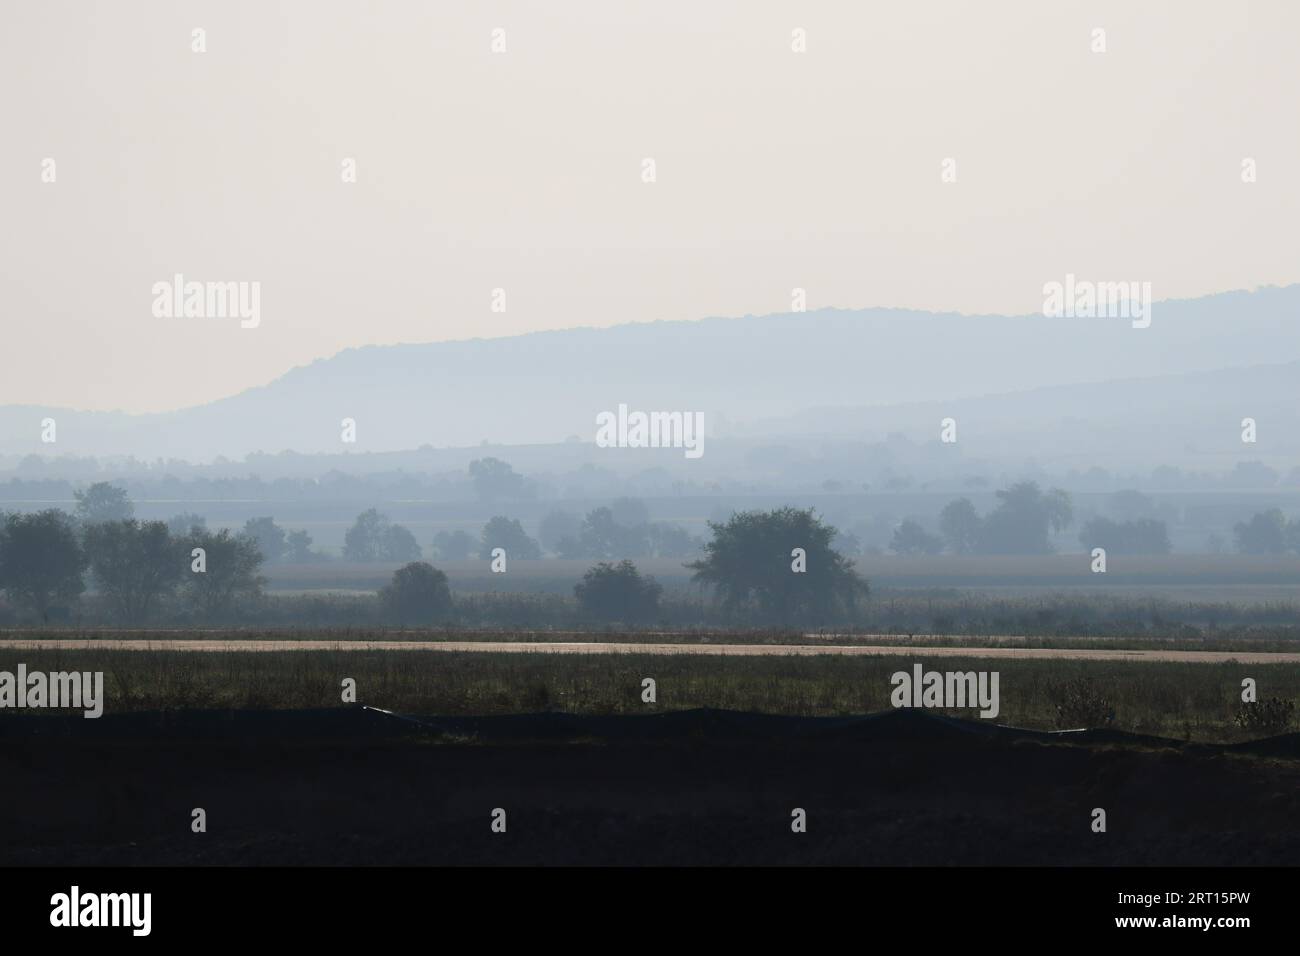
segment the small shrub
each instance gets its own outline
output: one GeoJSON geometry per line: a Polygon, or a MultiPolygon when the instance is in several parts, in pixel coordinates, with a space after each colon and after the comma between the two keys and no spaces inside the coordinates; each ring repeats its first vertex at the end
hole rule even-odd
{"type": "Polygon", "coordinates": [[[1107,725],[1113,722],[1115,714],[1114,708],[1109,700],[1096,689],[1090,679],[1076,679],[1052,687],[1052,696],[1057,698],[1055,724],[1058,729],[1091,728],[1107,725]]]}
{"type": "Polygon", "coordinates": [[[632,561],[624,560],[617,565],[602,562],[591,568],[574,588],[575,595],[584,611],[602,620],[615,620],[632,622],[652,619],[658,612],[662,588],[650,577],[642,577],[632,561]]]}
{"type": "Polygon", "coordinates": [[[380,601],[393,619],[406,623],[428,624],[449,611],[452,602],[446,574],[425,562],[412,562],[399,569],[394,575],[391,583],[380,590],[380,601]]]}
{"type": "Polygon", "coordinates": [[[1291,724],[1294,714],[1295,706],[1294,702],[1277,697],[1253,702],[1242,702],[1234,719],[1238,726],[1249,731],[1269,733],[1281,733],[1287,730],[1291,724]]]}

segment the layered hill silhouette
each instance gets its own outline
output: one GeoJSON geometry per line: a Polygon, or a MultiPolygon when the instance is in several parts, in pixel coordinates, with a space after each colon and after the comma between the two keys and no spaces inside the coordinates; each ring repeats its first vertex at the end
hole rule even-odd
{"type": "MultiPolygon", "coordinates": [[[[1042,428],[1063,422],[1079,435],[1114,441],[1117,427],[1136,435],[1156,428],[1169,448],[1197,451],[1208,442],[1230,443],[1243,417],[1254,417],[1294,444],[1300,347],[1300,285],[1154,303],[1150,328],[1134,329],[1128,319],[974,315],[882,309],[846,310],[663,322],[537,333],[506,338],[356,348],[290,371],[267,385],[201,406],[146,416],[31,406],[0,406],[0,455],[126,455],[207,460],[289,450],[305,453],[382,452],[433,446],[440,448],[594,440],[596,414],[624,405],[647,411],[703,411],[711,438],[833,434],[871,438],[902,431],[924,441],[937,436],[937,415],[962,418],[960,436],[1010,446],[1042,442],[1042,428]],[[58,444],[42,445],[40,421],[50,416],[58,421],[58,444]],[[356,445],[341,443],[341,421],[356,420],[356,445]]],[[[1091,440],[1077,439],[1083,457],[1091,440]]]]}

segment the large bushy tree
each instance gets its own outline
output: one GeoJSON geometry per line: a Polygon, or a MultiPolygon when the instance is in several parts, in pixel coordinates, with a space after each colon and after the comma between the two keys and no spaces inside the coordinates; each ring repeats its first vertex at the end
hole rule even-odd
{"type": "Polygon", "coordinates": [[[426,562],[412,562],[397,570],[390,583],[380,590],[380,602],[391,619],[399,623],[430,624],[447,614],[451,607],[451,596],[446,574],[426,562]]]}
{"type": "Polygon", "coordinates": [[[185,539],[173,538],[164,522],[129,519],[88,525],[84,532],[85,548],[98,590],[104,595],[115,612],[125,621],[136,623],[146,619],[162,597],[172,592],[188,571],[190,560],[185,539]]]}
{"type": "Polygon", "coordinates": [[[980,552],[992,554],[1039,554],[1052,552],[1049,532],[1059,531],[1069,526],[1073,519],[1072,503],[1068,493],[1060,489],[1052,489],[1045,494],[1035,482],[1022,482],[996,492],[1000,504],[982,521],[978,538],[980,552]]]}
{"type": "Polygon", "coordinates": [[[238,600],[246,602],[259,598],[266,580],[258,575],[263,559],[257,541],[249,535],[233,535],[226,528],[216,533],[197,529],[183,539],[190,556],[190,566],[184,577],[182,592],[188,604],[205,620],[216,620],[230,612],[238,600]],[[204,550],[204,571],[194,571],[194,549],[204,550]]]}
{"type": "Polygon", "coordinates": [[[494,548],[503,548],[508,558],[528,560],[541,558],[541,550],[536,541],[527,535],[518,519],[511,519],[504,516],[493,516],[485,526],[482,532],[480,551],[480,558],[490,559],[494,548]]]}
{"type": "Polygon", "coordinates": [[[244,534],[255,541],[264,561],[271,563],[283,560],[288,548],[286,531],[275,523],[272,516],[250,518],[245,523],[244,534]]]}
{"type": "Polygon", "coordinates": [[[351,528],[346,532],[343,552],[345,560],[359,562],[409,562],[421,557],[421,549],[413,534],[407,528],[393,523],[384,515],[372,508],[359,515],[351,528]]]}
{"type": "Polygon", "coordinates": [[[624,560],[616,565],[603,561],[586,572],[582,581],[575,585],[574,591],[579,603],[585,611],[602,620],[632,623],[650,620],[657,615],[662,588],[652,577],[643,577],[631,560],[624,560]]]}
{"type": "Polygon", "coordinates": [[[1237,523],[1233,528],[1238,550],[1245,553],[1262,554],[1283,554],[1288,548],[1287,523],[1285,516],[1279,509],[1272,509],[1253,515],[1250,521],[1237,523]]]}
{"type": "Polygon", "coordinates": [[[854,564],[831,547],[836,531],[812,511],[787,507],[769,511],[750,511],[733,514],[725,523],[708,523],[714,537],[704,545],[704,557],[688,564],[697,582],[713,587],[727,612],[755,612],[765,621],[787,624],[797,622],[812,623],[852,614],[858,600],[867,593],[867,583],[854,571],[854,564]],[[806,554],[806,571],[794,572],[792,553],[798,547],[806,554]]]}
{"type": "Polygon", "coordinates": [[[943,540],[939,537],[926,532],[922,525],[914,519],[906,519],[894,530],[889,549],[900,555],[938,554],[943,549],[943,540]]]}
{"type": "Polygon", "coordinates": [[[89,563],[79,541],[70,516],[56,509],[30,514],[7,514],[0,523],[0,586],[14,603],[27,608],[43,621],[48,621],[51,610],[72,603],[84,590],[83,574],[89,563]]]}
{"type": "Polygon", "coordinates": [[[313,537],[306,531],[301,529],[288,532],[285,539],[286,551],[286,560],[293,563],[302,564],[323,560],[323,555],[312,550],[313,537]]]}
{"type": "Polygon", "coordinates": [[[106,482],[99,482],[91,485],[86,489],[74,492],[77,518],[87,524],[126,520],[134,516],[134,508],[125,489],[106,482]]]}

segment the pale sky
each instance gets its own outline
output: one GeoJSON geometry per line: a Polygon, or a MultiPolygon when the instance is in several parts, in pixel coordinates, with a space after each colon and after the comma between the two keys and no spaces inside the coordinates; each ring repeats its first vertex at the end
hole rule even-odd
{"type": "Polygon", "coordinates": [[[1072,272],[1086,279],[1151,281],[1156,300],[1300,281],[1299,3],[1269,2],[828,3],[685,0],[508,3],[174,2],[7,2],[0,10],[0,402],[151,412],[202,403],[272,380],[290,368],[353,346],[509,335],[546,329],[789,311],[792,288],[806,288],[808,308],[889,306],[977,313],[1040,311],[1043,284],[1072,272]],[[151,287],[179,272],[191,280],[261,282],[261,326],[242,330],[237,319],[155,318],[151,287]],[[342,183],[341,162],[356,158],[357,183],[342,183]],[[1258,182],[1242,183],[1242,159],[1255,160],[1258,182]],[[506,289],[506,312],[491,311],[493,288],[506,289]],[[957,182],[941,182],[941,163],[956,160],[957,182]],[[193,29],[206,30],[206,53],[191,51],[193,29]],[[1094,27],[1105,29],[1106,53],[1092,53],[1094,27]],[[806,53],[791,51],[793,30],[806,30],[806,53]],[[657,182],[642,182],[643,159],[654,159],[657,182]],[[491,52],[495,28],[504,31],[506,53],[491,52]],[[54,159],[55,182],[42,182],[43,160],[54,159]]]}

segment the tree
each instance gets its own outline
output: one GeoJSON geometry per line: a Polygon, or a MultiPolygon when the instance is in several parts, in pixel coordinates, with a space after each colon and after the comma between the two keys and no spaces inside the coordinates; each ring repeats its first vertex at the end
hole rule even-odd
{"type": "Polygon", "coordinates": [[[133,517],[134,509],[125,489],[118,487],[106,482],[99,482],[91,485],[83,491],[75,491],[76,515],[83,523],[90,524],[111,521],[127,520],[133,517]]]}
{"type": "Polygon", "coordinates": [[[984,553],[1001,554],[1035,554],[1050,553],[1052,548],[1048,535],[1050,531],[1059,531],[1069,526],[1073,519],[1072,503],[1067,492],[1055,488],[1044,495],[1036,482],[1022,482],[996,492],[1000,504],[982,522],[977,549],[984,553]]]}
{"type": "Polygon", "coordinates": [[[473,553],[477,544],[473,536],[462,530],[451,532],[443,530],[435,534],[433,541],[434,552],[438,558],[448,561],[459,561],[468,559],[473,553]]]}
{"type": "Polygon", "coordinates": [[[415,561],[422,557],[422,550],[415,537],[411,531],[402,525],[390,524],[384,530],[380,543],[380,561],[409,562],[415,561]]]}
{"type": "Polygon", "coordinates": [[[98,589],[121,618],[132,623],[144,620],[160,598],[173,590],[188,570],[190,559],[183,542],[174,539],[162,521],[140,522],[130,519],[93,524],[84,529],[85,548],[98,589]]]}
{"type": "Polygon", "coordinates": [[[1235,524],[1234,531],[1238,550],[1244,553],[1263,554],[1283,554],[1287,548],[1286,519],[1280,509],[1272,509],[1268,511],[1255,514],[1249,522],[1235,524]]]}
{"type": "Polygon", "coordinates": [[[618,565],[602,562],[587,571],[582,581],[575,585],[574,592],[583,610],[603,620],[631,622],[653,619],[657,613],[662,589],[652,577],[642,577],[634,564],[628,560],[623,560],[618,565]]]}
{"type": "MultiPolygon", "coordinates": [[[[610,507],[601,507],[592,510],[584,518],[576,536],[563,537],[556,548],[561,557],[572,558],[589,558],[603,560],[645,556],[652,552],[653,527],[645,523],[629,527],[616,521],[614,509],[610,507]]],[[[625,507],[625,511],[633,514],[636,510],[625,507]]],[[[636,499],[624,499],[632,503],[636,499]]]]}
{"type": "Polygon", "coordinates": [[[714,538],[704,544],[704,557],[685,566],[694,571],[694,581],[714,588],[728,614],[755,610],[766,619],[787,623],[798,617],[808,623],[854,612],[858,598],[867,594],[867,584],[854,570],[854,565],[830,547],[836,531],[812,511],[785,507],[768,512],[755,511],[735,513],[724,523],[708,522],[714,538]],[[804,550],[806,571],[794,572],[792,550],[798,548],[804,550]]]}
{"type": "Polygon", "coordinates": [[[229,613],[237,597],[247,600],[259,598],[266,579],[258,575],[263,559],[256,539],[247,535],[233,536],[227,528],[215,533],[200,529],[196,529],[183,540],[191,559],[182,590],[188,604],[207,621],[229,613]],[[204,549],[204,572],[193,571],[193,551],[196,547],[204,549]]]}
{"type": "Polygon", "coordinates": [[[410,561],[421,557],[421,549],[413,534],[403,526],[395,525],[384,515],[372,508],[358,516],[354,524],[346,533],[343,552],[345,560],[357,562],[410,561]]]}
{"type": "Polygon", "coordinates": [[[31,514],[8,514],[0,525],[0,586],[15,603],[27,607],[46,623],[53,608],[69,605],[84,591],[83,573],[89,565],[69,516],[57,509],[31,514]]]}
{"type": "Polygon", "coordinates": [[[604,506],[591,511],[584,518],[578,539],[582,557],[604,559],[627,556],[619,552],[623,551],[621,530],[614,518],[612,509],[604,506]]]}
{"type": "Polygon", "coordinates": [[[359,515],[352,526],[345,534],[343,552],[344,560],[367,563],[379,560],[379,543],[383,528],[387,523],[387,518],[379,514],[377,510],[372,508],[359,515]]]}
{"type": "Polygon", "coordinates": [[[311,550],[313,538],[306,530],[289,531],[286,537],[286,548],[287,560],[294,563],[309,563],[319,560],[321,556],[311,550]]]}
{"type": "Polygon", "coordinates": [[[700,541],[680,526],[666,522],[655,522],[648,526],[650,548],[656,556],[678,558],[697,553],[700,547],[700,541]]]}
{"type": "Polygon", "coordinates": [[[900,555],[929,554],[937,554],[943,549],[943,539],[927,533],[919,523],[913,519],[906,519],[895,529],[889,549],[900,555]]]}
{"type": "Polygon", "coordinates": [[[169,533],[176,537],[182,537],[189,533],[195,528],[206,529],[206,518],[196,513],[185,512],[174,516],[167,521],[169,533]]]}
{"type": "Polygon", "coordinates": [[[970,500],[965,498],[960,498],[949,503],[940,513],[940,532],[951,550],[958,554],[969,554],[977,548],[981,526],[981,520],[970,500]]]}
{"type": "Polygon", "coordinates": [[[518,519],[512,519],[502,516],[494,516],[484,527],[481,538],[480,559],[491,559],[493,549],[500,548],[504,549],[508,558],[528,560],[541,558],[541,551],[538,543],[527,535],[518,519]]]}
{"type": "Polygon", "coordinates": [[[474,485],[476,493],[481,500],[487,502],[515,499],[524,496],[525,484],[524,477],[516,473],[508,463],[492,457],[472,461],[468,468],[469,475],[474,485]]]}
{"type": "Polygon", "coordinates": [[[446,614],[451,609],[451,596],[446,574],[425,562],[413,562],[405,565],[395,572],[390,583],[380,590],[380,600],[388,614],[397,622],[427,624],[446,614]]]}
{"type": "Polygon", "coordinates": [[[1165,522],[1159,520],[1146,518],[1134,521],[1118,522],[1102,517],[1094,517],[1085,524],[1080,535],[1080,542],[1087,551],[1097,547],[1105,548],[1108,553],[1121,554],[1164,554],[1170,552],[1170,543],[1165,522]]]}
{"type": "Polygon", "coordinates": [[[287,537],[284,529],[276,525],[272,517],[256,517],[247,520],[244,527],[244,534],[256,541],[259,551],[266,562],[276,562],[283,559],[287,550],[287,537]]]}

